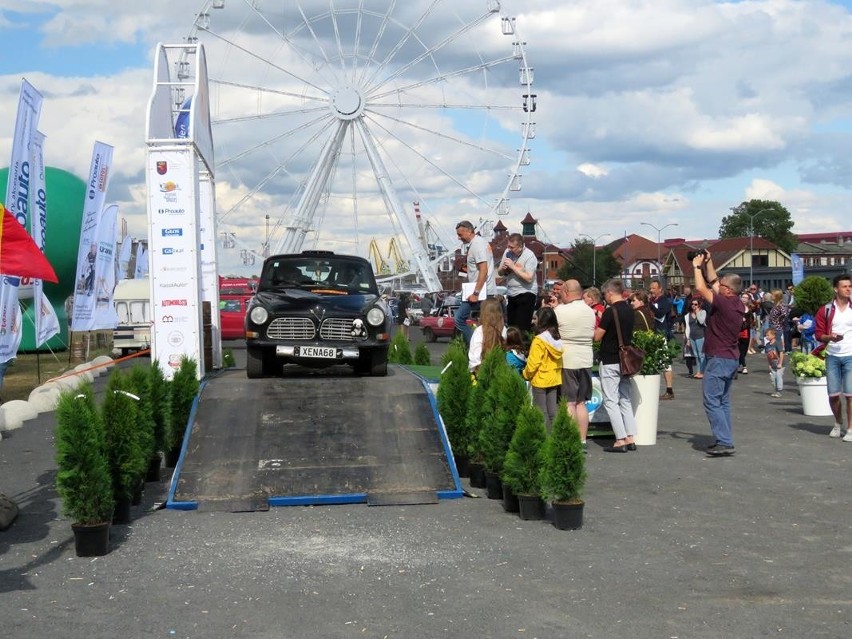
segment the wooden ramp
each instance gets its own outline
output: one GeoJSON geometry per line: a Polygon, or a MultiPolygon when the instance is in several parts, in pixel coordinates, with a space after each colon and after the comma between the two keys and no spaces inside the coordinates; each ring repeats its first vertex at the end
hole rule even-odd
{"type": "Polygon", "coordinates": [[[184,443],[182,456],[172,480],[167,507],[181,509],[209,509],[235,511],[264,510],[271,506],[364,502],[373,505],[434,503],[440,498],[456,498],[463,494],[431,393],[421,379],[405,369],[392,365],[386,378],[355,377],[347,366],[318,371],[286,366],[284,377],[248,380],[243,370],[229,370],[205,383],[184,443]]]}

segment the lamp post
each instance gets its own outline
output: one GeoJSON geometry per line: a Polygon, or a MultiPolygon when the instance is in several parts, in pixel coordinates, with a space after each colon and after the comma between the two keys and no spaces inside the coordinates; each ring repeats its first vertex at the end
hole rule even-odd
{"type": "MultiPolygon", "coordinates": [[[[753,214],[748,213],[747,211],[742,211],[749,216],[750,221],[749,228],[750,247],[749,256],[750,263],[749,268],[749,285],[753,284],[753,240],[754,234],[753,225],[754,219],[764,212],[776,210],[772,208],[765,208],[753,214]]],[[[734,208],[735,212],[738,209],[734,208]]]]}
{"type": "Polygon", "coordinates": [[[657,231],[658,235],[657,250],[657,262],[659,271],[659,275],[663,275],[663,284],[667,284],[666,279],[662,272],[663,271],[661,261],[661,232],[665,229],[671,226],[678,226],[678,223],[670,223],[663,226],[659,227],[651,223],[641,222],[640,225],[647,225],[653,228],[657,231]]]}
{"type": "Polygon", "coordinates": [[[608,233],[605,233],[595,237],[585,234],[579,234],[579,237],[585,237],[591,240],[593,244],[592,248],[593,250],[592,254],[593,270],[593,280],[592,285],[595,286],[597,285],[596,280],[596,248],[597,240],[603,237],[612,235],[608,233]]]}

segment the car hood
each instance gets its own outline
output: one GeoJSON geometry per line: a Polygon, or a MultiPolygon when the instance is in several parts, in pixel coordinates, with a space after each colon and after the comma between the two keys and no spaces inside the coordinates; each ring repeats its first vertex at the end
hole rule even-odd
{"type": "Polygon", "coordinates": [[[261,305],[273,314],[293,312],[297,313],[301,311],[307,312],[311,309],[321,306],[325,309],[327,314],[351,315],[366,312],[379,297],[375,294],[353,294],[335,295],[319,294],[296,288],[286,288],[273,291],[260,291],[253,297],[252,306],[261,305]]]}

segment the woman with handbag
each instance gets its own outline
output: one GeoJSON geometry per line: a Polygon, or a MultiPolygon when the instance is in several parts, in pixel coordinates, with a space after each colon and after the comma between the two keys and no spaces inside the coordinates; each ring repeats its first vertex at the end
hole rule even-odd
{"type": "Polygon", "coordinates": [[[689,341],[692,353],[696,360],[698,371],[692,376],[698,380],[704,377],[704,371],[706,364],[706,358],[704,352],[704,346],[705,330],[707,313],[702,307],[701,299],[693,299],[690,303],[690,308],[685,320],[685,336],[689,341]]]}
{"type": "Polygon", "coordinates": [[[594,340],[600,342],[600,362],[599,373],[605,408],[609,417],[616,439],[613,445],[604,448],[604,452],[623,453],[636,449],[635,441],[636,427],[631,400],[630,385],[630,376],[622,371],[620,352],[626,347],[631,347],[634,327],[634,313],[623,298],[623,285],[620,279],[610,279],[602,286],[604,297],[609,305],[601,316],[600,324],[595,331],[594,340]]]}

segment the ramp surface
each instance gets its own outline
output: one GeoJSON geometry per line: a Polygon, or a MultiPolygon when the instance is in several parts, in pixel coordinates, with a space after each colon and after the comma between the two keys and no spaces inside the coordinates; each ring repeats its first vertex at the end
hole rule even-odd
{"type": "Polygon", "coordinates": [[[432,399],[423,382],[406,370],[392,365],[386,378],[354,377],[348,368],[313,371],[287,367],[283,378],[248,380],[242,370],[229,371],[205,384],[168,504],[172,508],[218,509],[232,511],[258,510],[274,505],[368,502],[374,504],[434,503],[438,497],[456,497],[462,494],[455,471],[448,460],[447,448],[432,399]]]}

